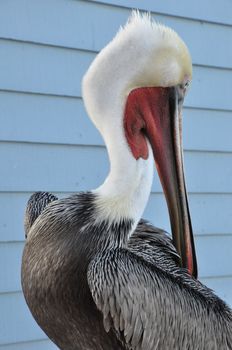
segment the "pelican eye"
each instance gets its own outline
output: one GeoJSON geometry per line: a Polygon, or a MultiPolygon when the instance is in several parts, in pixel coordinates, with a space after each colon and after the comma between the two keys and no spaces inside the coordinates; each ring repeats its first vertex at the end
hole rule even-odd
{"type": "Polygon", "coordinates": [[[184,88],[187,89],[189,88],[191,81],[189,80],[185,82],[187,83],[184,84],[184,88]]]}
{"type": "Polygon", "coordinates": [[[182,90],[187,90],[189,87],[191,82],[192,81],[188,80],[184,83],[179,84],[179,88],[182,90]]]}
{"type": "Polygon", "coordinates": [[[189,80],[185,81],[185,82],[178,85],[178,90],[177,88],[178,94],[178,103],[183,103],[183,101],[189,88],[190,82],[192,81],[189,80]]]}

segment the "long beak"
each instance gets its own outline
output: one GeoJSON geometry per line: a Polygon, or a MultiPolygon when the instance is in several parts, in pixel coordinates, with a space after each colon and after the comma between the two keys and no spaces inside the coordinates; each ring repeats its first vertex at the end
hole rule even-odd
{"type": "Polygon", "coordinates": [[[168,207],[174,244],[181,259],[181,266],[187,269],[191,275],[197,278],[197,265],[192,228],[185,182],[183,166],[182,131],[181,106],[182,102],[178,102],[180,94],[177,86],[170,88],[142,88],[140,92],[140,98],[144,93],[143,100],[143,111],[141,111],[146,125],[145,131],[152,147],[156,165],[165,195],[168,207]]]}

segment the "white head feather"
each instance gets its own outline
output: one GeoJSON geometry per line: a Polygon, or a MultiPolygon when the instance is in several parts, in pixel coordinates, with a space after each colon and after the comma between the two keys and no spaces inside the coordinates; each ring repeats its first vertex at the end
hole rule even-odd
{"type": "Polygon", "coordinates": [[[165,26],[152,21],[149,14],[140,15],[138,11],[134,11],[123,29],[122,27],[117,34],[109,44],[97,55],[84,77],[83,82],[83,97],[88,111],[91,118],[97,127],[101,129],[101,124],[105,124],[105,118],[111,112],[115,105],[118,110],[119,104],[125,104],[125,101],[130,91],[138,87],[162,87],[175,86],[191,79],[192,73],[192,68],[191,57],[185,44],[175,31],[165,26]],[[96,117],[100,112],[100,120],[96,117]]]}
{"type": "Polygon", "coordinates": [[[108,150],[111,166],[110,174],[103,185],[96,190],[99,195],[99,212],[105,217],[114,218],[130,217],[134,218],[135,222],[139,220],[147,202],[151,187],[153,176],[153,158],[150,150],[148,159],[134,159],[129,148],[124,134],[123,117],[126,100],[130,91],[138,87],[167,87],[182,84],[191,79],[192,71],[191,57],[185,44],[173,30],[160,24],[153,22],[148,14],[141,15],[137,12],[133,12],[124,28],[121,28],[115,37],[95,58],[83,79],[83,96],[86,108],[91,119],[102,134],[108,150]]]}

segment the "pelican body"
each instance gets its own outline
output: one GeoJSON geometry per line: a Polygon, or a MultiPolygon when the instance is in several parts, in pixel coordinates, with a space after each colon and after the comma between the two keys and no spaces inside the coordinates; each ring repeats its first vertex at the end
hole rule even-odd
{"type": "Polygon", "coordinates": [[[48,193],[37,193],[32,196],[27,207],[25,221],[27,238],[22,261],[22,285],[25,298],[36,321],[54,343],[62,350],[117,350],[121,349],[142,350],[190,350],[222,350],[232,349],[232,313],[228,306],[210,290],[197,280],[197,266],[183,170],[183,160],[181,134],[181,110],[183,101],[192,73],[191,57],[186,46],[176,33],[170,29],[152,22],[148,17],[134,13],[127,24],[105,48],[96,57],[83,79],[83,97],[88,114],[104,138],[110,160],[110,172],[104,183],[96,190],[81,192],[60,200],[48,193]],[[173,240],[163,231],[140,219],[150,195],[153,177],[154,160],[163,187],[169,210],[173,240]]]}

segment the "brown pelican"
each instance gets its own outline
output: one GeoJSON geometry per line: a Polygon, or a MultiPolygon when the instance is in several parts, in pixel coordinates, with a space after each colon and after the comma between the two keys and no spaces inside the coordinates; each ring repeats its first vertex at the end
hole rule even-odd
{"type": "Polygon", "coordinates": [[[228,306],[195,278],[197,274],[190,218],[183,172],[181,133],[181,110],[184,96],[192,74],[191,60],[187,47],[174,31],[151,21],[148,17],[134,14],[127,24],[93,61],[83,80],[83,98],[90,117],[104,138],[110,159],[110,172],[104,183],[96,190],[76,194],[64,199],[57,200],[46,193],[35,193],[30,200],[26,213],[26,230],[28,234],[22,261],[22,287],[28,305],[36,321],[61,350],[113,350],[124,349],[143,350],[188,349],[201,350],[232,349],[232,313],[228,306]],[[151,190],[153,175],[153,158],[156,164],[168,204],[175,250],[172,242],[164,232],[140,220],[151,190]]]}

